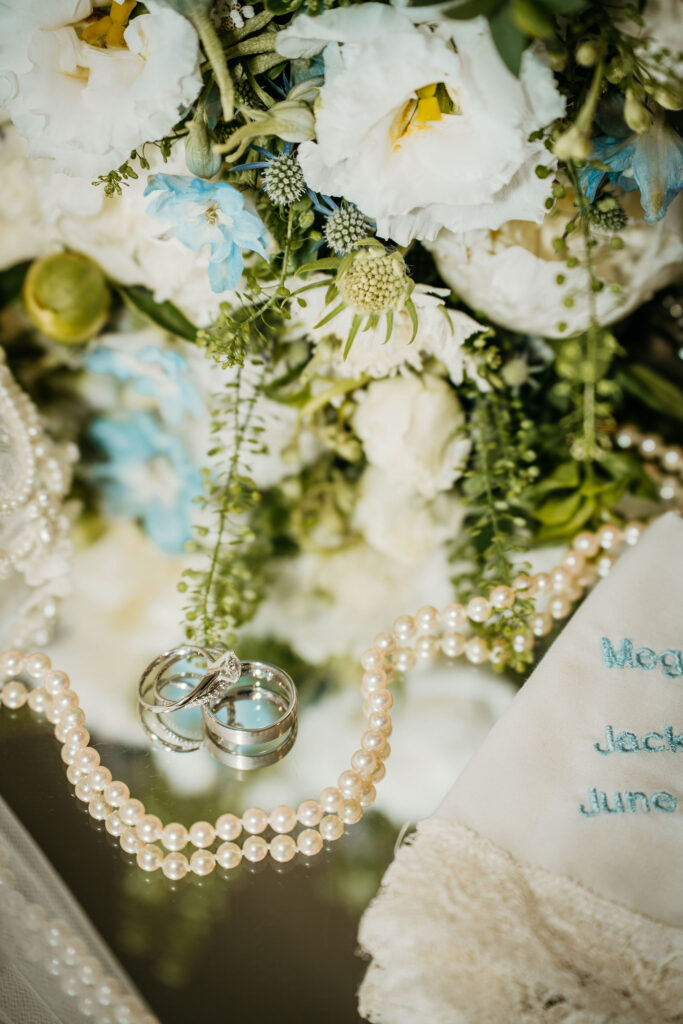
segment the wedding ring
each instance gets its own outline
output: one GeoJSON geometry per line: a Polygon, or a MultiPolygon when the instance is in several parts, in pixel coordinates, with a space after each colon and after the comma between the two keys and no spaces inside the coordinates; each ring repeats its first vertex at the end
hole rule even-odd
{"type": "Polygon", "coordinates": [[[211,755],[221,763],[236,770],[243,771],[253,770],[271,765],[281,760],[291,749],[297,736],[297,725],[296,720],[284,738],[284,742],[279,738],[277,744],[263,745],[272,747],[260,753],[232,751],[217,743],[209,736],[205,734],[204,744],[211,755]]]}
{"type": "Polygon", "coordinates": [[[158,715],[171,713],[201,704],[218,696],[224,688],[240,679],[241,671],[240,661],[232,651],[206,650],[195,645],[185,644],[162,653],[149,664],[142,674],[138,688],[138,699],[140,710],[158,715]],[[187,692],[174,700],[164,697],[164,690],[172,686],[185,688],[187,692]],[[172,672],[175,666],[180,666],[180,671],[172,672]]]}

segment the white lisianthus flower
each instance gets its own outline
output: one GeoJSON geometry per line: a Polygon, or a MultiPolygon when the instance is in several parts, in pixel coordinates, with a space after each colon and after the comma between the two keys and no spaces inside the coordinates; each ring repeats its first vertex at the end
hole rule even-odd
{"type": "Polygon", "coordinates": [[[326,315],[325,288],[317,288],[305,294],[306,307],[296,309],[296,321],[304,325],[308,335],[319,345],[331,339],[326,368],[336,376],[350,378],[366,375],[375,378],[391,376],[403,367],[409,367],[418,372],[422,371],[426,356],[436,358],[445,366],[452,381],[457,384],[462,383],[465,369],[472,370],[463,351],[463,342],[485,328],[465,313],[445,308],[442,296],[448,295],[448,290],[431,288],[417,283],[411,295],[418,316],[418,330],[413,339],[413,323],[405,308],[396,313],[390,339],[386,341],[386,326],[382,324],[357,334],[347,358],[343,358],[345,343],[351,329],[354,313],[352,309],[344,309],[330,322],[321,327],[315,325],[326,315]]]}
{"type": "Polygon", "coordinates": [[[361,478],[358,497],[353,514],[353,525],[364,535],[367,542],[375,549],[402,562],[415,562],[425,558],[446,542],[455,538],[463,520],[464,510],[456,494],[441,492],[429,501],[418,493],[400,486],[391,475],[370,465],[361,478]]]}
{"type": "Polygon", "coordinates": [[[147,11],[126,23],[128,12],[114,0],[109,12],[96,8],[113,32],[98,38],[98,22],[85,22],[93,14],[92,0],[4,0],[0,8],[0,101],[29,144],[29,156],[53,158],[59,171],[90,178],[105,173],[124,162],[135,147],[148,140],[164,137],[178,120],[180,111],[192,102],[201,88],[198,36],[190,22],[159,0],[146,2],[147,11]]]}
{"type": "Polygon", "coordinates": [[[449,490],[461,473],[471,447],[471,441],[461,433],[466,418],[452,387],[443,379],[430,373],[421,377],[407,376],[375,381],[359,397],[359,404],[353,419],[354,428],[363,445],[368,462],[405,487],[431,499],[440,491],[449,490]]]}
{"type": "MultiPolygon", "coordinates": [[[[581,233],[575,231],[569,238],[568,254],[578,257],[580,265],[567,269],[566,258],[556,254],[551,241],[561,235],[567,218],[562,213],[548,216],[541,226],[513,220],[494,232],[475,231],[457,235],[444,230],[430,247],[444,280],[473,308],[482,311],[493,321],[512,330],[549,337],[567,336],[586,330],[590,319],[590,293],[581,233]]],[[[592,296],[599,322],[605,326],[619,320],[648,300],[659,289],[680,278],[683,255],[683,202],[679,196],[663,219],[653,225],[646,224],[637,191],[620,198],[630,220],[620,234],[624,246],[620,250],[610,247],[610,235],[597,235],[600,244],[591,251],[596,275],[605,282],[605,288],[592,296]]]]}
{"type": "Polygon", "coordinates": [[[277,36],[278,51],[286,57],[312,56],[324,50],[325,78],[315,110],[317,141],[304,143],[297,152],[308,186],[324,194],[346,197],[377,223],[378,234],[405,244],[413,239],[432,240],[443,225],[457,231],[479,228],[495,229],[510,218],[541,221],[550,183],[535,176],[535,165],[549,163],[549,154],[541,142],[529,142],[529,135],[564,113],[565,102],[556,89],[551,71],[533,51],[526,51],[518,80],[507,70],[496,50],[486,21],[481,17],[468,22],[445,19],[435,24],[415,26],[407,13],[383,4],[368,2],[310,17],[302,14],[277,36]]]}

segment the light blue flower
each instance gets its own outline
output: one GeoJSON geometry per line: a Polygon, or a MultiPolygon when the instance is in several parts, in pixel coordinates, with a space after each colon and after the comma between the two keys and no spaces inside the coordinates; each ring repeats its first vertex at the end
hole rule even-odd
{"type": "Polygon", "coordinates": [[[129,382],[131,390],[157,400],[160,416],[170,427],[177,427],[181,425],[186,415],[201,417],[204,413],[204,406],[199,392],[190,375],[187,361],[177,352],[171,349],[163,349],[150,345],[134,353],[105,345],[99,345],[84,356],[84,362],[87,369],[94,373],[111,375],[120,381],[129,382]]]}
{"type": "Polygon", "coordinates": [[[609,171],[586,167],[579,172],[583,191],[589,200],[593,201],[605,176],[613,183],[627,192],[636,190],[640,192],[642,205],[647,223],[655,223],[663,217],[674,198],[683,187],[683,139],[662,121],[656,119],[651,128],[641,134],[622,138],[606,136],[594,140],[592,157],[609,166],[609,171]]]}
{"type": "Polygon", "coordinates": [[[123,419],[96,418],[91,425],[90,434],[92,439],[106,456],[108,461],[95,465],[89,472],[90,478],[100,489],[106,513],[112,516],[140,520],[151,539],[168,555],[182,554],[185,543],[190,539],[193,502],[202,489],[201,474],[180,437],[165,430],[154,416],[140,412],[123,419]]]}
{"type": "Polygon", "coordinates": [[[186,176],[157,174],[150,177],[144,194],[158,193],[146,209],[148,214],[163,220],[169,225],[180,242],[197,253],[208,247],[209,253],[209,279],[213,292],[220,292],[237,287],[244,265],[242,249],[251,250],[265,256],[266,237],[265,228],[259,217],[245,209],[244,196],[227,182],[212,182],[186,176]]]}

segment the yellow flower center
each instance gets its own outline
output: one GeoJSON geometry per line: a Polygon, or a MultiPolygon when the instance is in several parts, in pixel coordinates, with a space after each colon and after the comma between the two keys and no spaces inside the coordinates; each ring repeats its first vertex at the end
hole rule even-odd
{"type": "Polygon", "coordinates": [[[205,213],[205,218],[209,224],[214,225],[218,222],[220,209],[216,202],[212,202],[208,204],[205,213]]]}
{"type": "Polygon", "coordinates": [[[390,130],[394,151],[400,149],[402,139],[417,131],[430,130],[434,123],[442,121],[444,115],[458,115],[461,111],[454,94],[443,82],[427,84],[416,90],[415,97],[406,102],[395,117],[390,130]]]}
{"type": "Polygon", "coordinates": [[[82,40],[89,44],[106,47],[125,47],[124,31],[128,24],[129,18],[138,0],[112,0],[109,14],[105,14],[90,21],[86,24],[81,33],[82,40]]]}

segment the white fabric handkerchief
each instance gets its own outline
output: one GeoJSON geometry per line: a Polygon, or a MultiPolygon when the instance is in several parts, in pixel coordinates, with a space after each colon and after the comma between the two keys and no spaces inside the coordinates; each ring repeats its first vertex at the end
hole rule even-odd
{"type": "Polygon", "coordinates": [[[386,1024],[423,1019],[451,1024],[499,1024],[525,1022],[589,1024],[683,1023],[683,521],[672,514],[657,521],[588,597],[466,767],[434,816],[421,823],[413,841],[400,849],[361,925],[360,942],[374,959],[361,990],[361,1013],[386,1024]]]}

